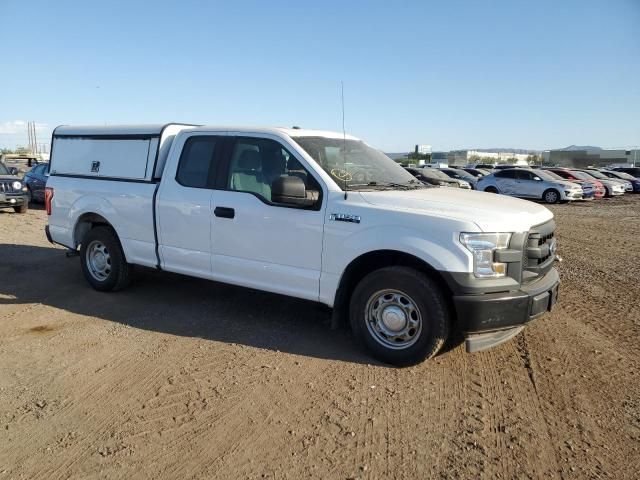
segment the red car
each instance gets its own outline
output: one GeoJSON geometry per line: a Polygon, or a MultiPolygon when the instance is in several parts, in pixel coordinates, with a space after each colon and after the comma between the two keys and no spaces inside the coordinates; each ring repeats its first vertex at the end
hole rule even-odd
{"type": "Polygon", "coordinates": [[[575,176],[571,169],[567,168],[557,167],[551,168],[545,168],[545,169],[557,174],[563,178],[572,182],[580,184],[587,183],[591,183],[595,188],[595,197],[599,199],[604,197],[606,193],[606,190],[603,184],[598,180],[594,178],[592,179],[582,179],[575,176]]]}

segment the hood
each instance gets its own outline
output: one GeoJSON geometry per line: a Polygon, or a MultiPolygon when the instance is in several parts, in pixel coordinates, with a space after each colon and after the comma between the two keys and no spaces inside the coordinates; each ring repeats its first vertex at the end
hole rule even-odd
{"type": "Polygon", "coordinates": [[[576,185],[576,183],[568,180],[555,180],[552,182],[550,180],[550,183],[555,183],[553,184],[560,185],[564,188],[568,188],[570,189],[575,187],[576,185]]]}
{"type": "Polygon", "coordinates": [[[13,175],[0,175],[0,181],[21,181],[20,177],[13,175]]]}
{"type": "Polygon", "coordinates": [[[624,185],[625,180],[621,180],[607,179],[598,179],[598,181],[602,183],[602,184],[610,187],[624,185]]]}
{"type": "Polygon", "coordinates": [[[424,214],[457,219],[474,223],[484,232],[521,232],[528,231],[531,227],[545,222],[553,218],[552,212],[546,208],[533,202],[518,199],[502,195],[461,189],[431,188],[404,191],[400,190],[388,191],[360,192],[364,201],[373,205],[390,209],[410,211],[424,214]]]}

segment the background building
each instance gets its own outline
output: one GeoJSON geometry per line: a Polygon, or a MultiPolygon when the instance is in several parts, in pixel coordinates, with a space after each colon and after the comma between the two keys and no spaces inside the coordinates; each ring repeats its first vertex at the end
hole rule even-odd
{"type": "Polygon", "coordinates": [[[601,167],[611,165],[640,164],[640,151],[637,147],[632,149],[602,149],[598,147],[591,147],[571,146],[563,149],[545,151],[543,155],[545,164],[572,167],[583,168],[589,166],[601,167]]]}

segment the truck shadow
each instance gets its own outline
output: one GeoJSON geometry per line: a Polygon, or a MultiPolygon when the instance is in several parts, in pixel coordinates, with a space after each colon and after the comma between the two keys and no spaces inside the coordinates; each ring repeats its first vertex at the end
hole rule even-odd
{"type": "Polygon", "coordinates": [[[78,257],[67,258],[61,248],[8,244],[0,244],[0,305],[41,304],[72,313],[128,325],[132,327],[174,335],[232,343],[314,357],[358,363],[377,363],[358,348],[347,328],[330,330],[330,311],[316,303],[180,275],[141,268],[136,270],[132,286],[124,291],[112,293],[97,292],[88,286],[81,274],[78,257]]]}

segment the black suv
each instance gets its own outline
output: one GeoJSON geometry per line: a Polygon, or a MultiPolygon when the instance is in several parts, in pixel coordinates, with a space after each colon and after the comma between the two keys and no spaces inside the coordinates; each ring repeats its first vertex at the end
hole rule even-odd
{"type": "Polygon", "coordinates": [[[5,208],[13,208],[16,213],[26,213],[28,209],[28,203],[27,188],[17,176],[18,172],[16,168],[7,168],[4,164],[0,162],[0,209],[5,208]]]}

